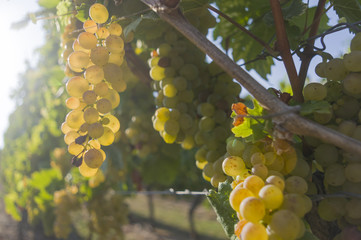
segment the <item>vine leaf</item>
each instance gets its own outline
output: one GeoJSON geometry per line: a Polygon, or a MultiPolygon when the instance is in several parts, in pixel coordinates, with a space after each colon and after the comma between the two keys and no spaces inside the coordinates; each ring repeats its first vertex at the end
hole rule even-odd
{"type": "Polygon", "coordinates": [[[89,4],[82,3],[81,5],[76,7],[77,12],[76,17],[79,21],[84,22],[89,18],[89,9],[91,5],[89,4]]]}
{"type": "Polygon", "coordinates": [[[344,17],[349,23],[359,21],[361,20],[361,6],[359,1],[357,0],[332,0],[332,2],[334,6],[334,8],[337,14],[340,18],[344,17]]]}
{"type": "Polygon", "coordinates": [[[190,0],[184,0],[182,1],[181,2],[181,6],[183,10],[183,12],[185,12],[200,8],[204,7],[210,1],[206,0],[196,0],[198,1],[190,0]]]}
{"type": "MultiPolygon", "coordinates": [[[[303,3],[302,0],[295,0],[285,7],[282,8],[282,12],[284,20],[286,21],[290,20],[295,17],[300,16],[307,10],[307,4],[303,3]]],[[[272,14],[272,12],[270,12],[265,15],[263,20],[267,23],[272,25],[274,24],[274,20],[272,14]]]]}
{"type": "Polygon", "coordinates": [[[220,184],[217,192],[211,189],[207,198],[217,215],[217,219],[222,226],[227,236],[232,240],[238,239],[234,233],[234,226],[238,221],[236,213],[231,207],[229,201],[229,196],[232,190],[231,184],[227,181],[220,184]]]}
{"type": "Polygon", "coordinates": [[[38,0],[38,4],[43,7],[48,9],[55,8],[58,4],[61,1],[59,0],[38,0]]]}
{"type": "Polygon", "coordinates": [[[301,104],[301,106],[300,114],[303,116],[305,116],[314,113],[327,114],[331,112],[331,108],[330,104],[326,101],[311,101],[301,104]]]}
{"type": "Polygon", "coordinates": [[[124,31],[124,35],[127,36],[129,36],[127,35],[131,32],[134,32],[140,23],[141,23],[142,19],[143,18],[139,17],[133,21],[128,25],[125,27],[124,31]]]}

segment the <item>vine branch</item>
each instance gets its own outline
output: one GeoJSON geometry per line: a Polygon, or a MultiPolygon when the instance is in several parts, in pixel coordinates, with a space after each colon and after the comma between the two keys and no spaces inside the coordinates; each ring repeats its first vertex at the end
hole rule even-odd
{"type": "Polygon", "coordinates": [[[277,42],[276,43],[276,49],[279,51],[286,69],[293,92],[294,99],[298,102],[303,102],[303,97],[302,93],[303,85],[300,81],[298,77],[297,71],[292,57],[289,44],[287,35],[283,16],[281,6],[278,0],[270,0],[270,3],[275,25],[276,31],[277,42]]]}
{"type": "Polygon", "coordinates": [[[317,34],[321,18],[324,12],[323,10],[325,6],[326,0],[319,0],[313,20],[310,30],[309,35],[309,39],[305,48],[301,56],[301,66],[299,72],[299,78],[300,84],[304,85],[310,63],[312,59],[315,55],[313,51],[313,47],[316,39],[312,38],[317,34]]]}
{"type": "Polygon", "coordinates": [[[234,62],[203,35],[193,26],[187,21],[178,8],[169,8],[166,6],[161,4],[159,0],[140,0],[144,3],[151,7],[160,17],[171,25],[211,58],[228,74],[235,79],[255,97],[265,108],[274,113],[290,110],[289,114],[283,114],[273,118],[274,123],[280,125],[289,131],[295,134],[314,137],[339,147],[346,151],[356,153],[361,155],[361,142],[338,132],[306,119],[300,116],[292,111],[294,107],[288,106],[276,97],[270,93],[260,84],[245,71],[234,62]]]}

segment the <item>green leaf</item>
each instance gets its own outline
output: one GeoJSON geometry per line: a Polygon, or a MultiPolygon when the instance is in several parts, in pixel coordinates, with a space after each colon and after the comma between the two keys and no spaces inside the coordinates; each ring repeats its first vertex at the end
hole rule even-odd
{"type": "Polygon", "coordinates": [[[226,181],[226,182],[221,183],[219,186],[218,192],[214,191],[215,190],[210,190],[209,194],[207,197],[208,200],[212,206],[217,215],[217,220],[219,221],[223,228],[226,234],[230,239],[234,240],[237,238],[234,234],[234,226],[238,221],[238,219],[236,213],[231,207],[229,201],[229,196],[232,190],[230,183],[226,181]]]}
{"type": "Polygon", "coordinates": [[[193,10],[204,7],[207,3],[208,5],[208,0],[196,0],[198,1],[190,0],[185,0],[181,1],[181,6],[183,10],[183,12],[185,12],[193,10]]]}
{"type": "MultiPolygon", "coordinates": [[[[307,8],[307,4],[303,3],[302,0],[293,0],[290,4],[285,7],[282,8],[283,19],[287,21],[293,18],[301,15],[305,12],[307,8]]],[[[269,24],[274,24],[274,21],[273,16],[271,11],[264,16],[264,21],[269,24]]]]}
{"type": "Polygon", "coordinates": [[[240,137],[245,138],[251,135],[252,135],[253,131],[251,128],[251,118],[245,118],[245,121],[241,124],[237,126],[232,128],[232,131],[235,136],[236,137],[240,137]]]}
{"type": "Polygon", "coordinates": [[[55,8],[58,4],[61,1],[59,0],[38,0],[38,4],[42,7],[49,9],[51,8],[55,8]]]}
{"type": "Polygon", "coordinates": [[[16,200],[17,202],[18,197],[16,193],[10,193],[6,195],[5,195],[4,199],[5,207],[6,212],[12,216],[15,220],[20,221],[21,219],[21,214],[16,205],[16,200]]]}
{"type": "Polygon", "coordinates": [[[359,1],[357,0],[332,0],[331,2],[333,3],[335,11],[340,18],[344,17],[349,23],[355,22],[361,20],[361,6],[359,1]]]}
{"type": "Polygon", "coordinates": [[[314,113],[326,114],[331,112],[331,108],[330,104],[326,101],[311,101],[301,104],[301,108],[300,113],[302,116],[308,115],[314,113]]]}
{"type": "MultiPolygon", "coordinates": [[[[305,28],[306,19],[309,22],[313,17],[316,11],[317,7],[313,7],[308,9],[307,10],[307,14],[303,14],[299,16],[293,17],[293,18],[289,20],[289,23],[297,27],[302,30],[305,28]]],[[[318,31],[318,33],[321,33],[325,31],[329,27],[327,23],[328,23],[329,19],[327,15],[325,14],[324,13],[321,17],[319,26],[318,31]]]]}
{"type": "Polygon", "coordinates": [[[129,36],[127,35],[131,32],[134,32],[140,23],[141,23],[142,19],[143,18],[139,17],[133,21],[128,25],[125,27],[124,31],[124,35],[127,36],[129,36]]]}
{"type": "Polygon", "coordinates": [[[84,22],[89,18],[89,9],[91,5],[89,4],[82,3],[81,5],[76,7],[77,12],[76,17],[79,21],[84,22]]]}

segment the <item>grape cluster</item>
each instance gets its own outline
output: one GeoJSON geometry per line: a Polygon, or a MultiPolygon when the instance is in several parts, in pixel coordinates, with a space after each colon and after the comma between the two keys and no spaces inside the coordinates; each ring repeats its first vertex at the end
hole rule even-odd
{"type": "Polygon", "coordinates": [[[76,187],[71,187],[69,188],[60,190],[54,192],[55,215],[56,217],[53,227],[54,232],[56,237],[66,239],[72,230],[72,224],[71,219],[70,212],[78,209],[80,205],[79,201],[76,197],[77,189],[76,187]]]}
{"type": "Polygon", "coordinates": [[[217,165],[213,163],[213,171],[222,171],[228,176],[233,177],[234,181],[232,183],[233,190],[229,197],[230,205],[237,213],[239,221],[235,228],[235,233],[241,240],[284,239],[291,240],[301,238],[306,230],[302,219],[306,213],[310,211],[312,207],[312,201],[305,195],[308,190],[308,183],[304,178],[309,177],[311,172],[308,164],[304,159],[301,153],[297,152],[292,146],[283,149],[281,154],[278,146],[281,144],[273,142],[268,139],[253,144],[247,143],[243,139],[235,138],[229,138],[227,144],[227,151],[226,158],[220,159],[221,162],[217,165]]]}
{"type": "MultiPolygon", "coordinates": [[[[328,61],[319,63],[315,69],[317,75],[328,80],[324,84],[320,83],[311,83],[304,87],[304,93],[305,101],[309,103],[317,103],[322,101],[328,104],[328,111],[320,112],[315,111],[311,117],[316,121],[328,127],[355,139],[361,140],[361,70],[360,66],[361,54],[361,33],[357,33],[351,42],[351,52],[345,55],[341,58],[335,58],[328,61]]],[[[342,193],[361,194],[361,157],[355,154],[344,151],[328,143],[319,141],[312,138],[306,138],[307,144],[314,148],[313,158],[317,168],[323,175],[326,192],[330,194],[344,192],[342,193]]],[[[346,197],[329,197],[320,201],[318,205],[318,212],[321,218],[327,221],[337,221],[342,233],[334,239],[340,239],[339,236],[347,234],[350,228],[355,230],[360,237],[361,232],[354,228],[361,226],[361,202],[359,198],[344,196],[346,197]]]]}
{"type": "Polygon", "coordinates": [[[63,45],[67,47],[63,53],[63,58],[67,60],[66,67],[66,72],[69,79],[66,85],[66,90],[70,96],[66,101],[66,106],[71,110],[67,115],[64,123],[61,128],[70,154],[74,155],[72,163],[79,168],[80,173],[84,176],[89,177],[95,175],[102,164],[106,157],[100,145],[107,146],[113,143],[120,127],[120,124],[117,118],[110,113],[120,104],[120,97],[118,92],[122,92],[126,90],[127,84],[123,77],[123,72],[122,67],[124,52],[124,42],[122,34],[122,28],[119,24],[115,22],[105,25],[109,17],[109,13],[104,5],[96,3],[89,8],[89,14],[91,19],[87,20],[83,23],[83,31],[78,34],[75,39],[72,39],[74,27],[69,27],[63,35],[71,37],[62,37],[69,41],[63,45]]]}

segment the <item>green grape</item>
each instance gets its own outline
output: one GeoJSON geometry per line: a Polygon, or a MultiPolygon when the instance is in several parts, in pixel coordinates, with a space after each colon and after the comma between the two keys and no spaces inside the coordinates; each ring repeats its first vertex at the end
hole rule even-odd
{"type": "Polygon", "coordinates": [[[228,120],[226,113],[224,111],[217,109],[215,112],[214,116],[213,116],[216,123],[221,124],[222,124],[228,120]]]}
{"type": "Polygon", "coordinates": [[[283,239],[291,240],[295,240],[297,237],[299,233],[301,226],[300,227],[301,220],[292,211],[284,209],[281,209],[273,214],[271,221],[269,225],[270,229],[283,239]]]}
{"type": "Polygon", "coordinates": [[[343,88],[346,94],[350,94],[352,96],[360,96],[361,92],[361,73],[349,73],[344,79],[342,83],[343,88]]]}
{"type": "Polygon", "coordinates": [[[93,138],[96,139],[100,138],[104,133],[104,129],[101,123],[97,122],[90,124],[88,128],[88,135],[93,138]]]}
{"type": "Polygon", "coordinates": [[[94,109],[96,108],[91,107],[87,108],[84,112],[84,115],[83,116],[86,123],[91,124],[96,123],[99,119],[99,114],[98,110],[94,109]]]}
{"type": "Polygon", "coordinates": [[[361,125],[358,125],[355,129],[355,130],[352,135],[352,137],[360,141],[361,141],[361,125]]]}
{"type": "Polygon", "coordinates": [[[71,97],[67,99],[66,100],[66,107],[68,107],[70,109],[76,109],[80,106],[80,102],[79,98],[75,97],[71,97]]]}
{"type": "Polygon", "coordinates": [[[183,91],[187,89],[187,80],[183,77],[176,77],[173,79],[173,83],[177,90],[179,91],[183,91]]]}
{"type": "Polygon", "coordinates": [[[253,166],[251,170],[253,174],[258,176],[264,180],[267,178],[268,174],[268,168],[263,164],[257,164],[253,166]]]}
{"type": "Polygon", "coordinates": [[[336,81],[327,81],[324,86],[326,86],[327,90],[327,96],[325,100],[329,102],[334,102],[341,98],[343,94],[342,87],[341,83],[336,81]]]}
{"type": "Polygon", "coordinates": [[[266,160],[264,155],[262,154],[264,153],[259,152],[255,152],[257,153],[252,154],[251,158],[251,162],[252,166],[256,165],[257,164],[265,164],[266,160]]]}
{"type": "Polygon", "coordinates": [[[95,92],[91,90],[89,90],[84,92],[82,97],[84,102],[89,105],[91,105],[95,103],[97,98],[97,96],[95,92]]]}
{"type": "Polygon", "coordinates": [[[303,218],[306,213],[310,210],[309,207],[310,206],[307,206],[308,197],[300,194],[294,193],[288,193],[290,194],[285,194],[284,197],[283,203],[281,207],[281,209],[286,209],[291,211],[297,215],[298,217],[303,218]]]}
{"type": "Polygon", "coordinates": [[[180,129],[180,126],[178,122],[174,120],[170,119],[166,121],[164,125],[164,131],[168,134],[174,136],[176,136],[178,133],[180,129]]]}
{"type": "Polygon", "coordinates": [[[258,198],[254,197],[247,197],[241,202],[240,207],[240,212],[242,217],[248,221],[256,223],[263,219],[266,213],[265,206],[262,200],[258,198]]]}
{"type": "Polygon", "coordinates": [[[201,103],[203,104],[198,105],[197,110],[198,114],[199,114],[206,117],[212,117],[215,113],[215,109],[213,105],[209,103],[205,102],[206,103],[201,103]]]}
{"type": "Polygon", "coordinates": [[[352,136],[355,131],[357,126],[355,122],[351,121],[349,121],[345,120],[347,121],[343,121],[339,124],[338,129],[338,131],[348,136],[352,136]]]}
{"type": "Polygon", "coordinates": [[[108,28],[109,31],[111,35],[120,36],[121,36],[121,35],[123,31],[123,29],[120,24],[119,24],[115,22],[114,22],[110,24],[108,28]]]}
{"type": "Polygon", "coordinates": [[[164,43],[160,45],[157,50],[157,54],[161,57],[165,57],[169,55],[172,49],[172,48],[169,44],[165,43],[164,43]]]}
{"type": "Polygon", "coordinates": [[[330,122],[332,119],[334,115],[333,114],[332,110],[331,108],[329,113],[322,113],[314,112],[313,115],[314,120],[319,123],[324,125],[330,122]]]}
{"type": "Polygon", "coordinates": [[[328,76],[325,73],[325,68],[327,67],[327,63],[326,62],[322,62],[318,64],[317,64],[315,68],[315,72],[318,76],[322,78],[326,78],[328,76]]]}
{"type": "Polygon", "coordinates": [[[95,22],[99,24],[105,23],[108,19],[109,17],[109,13],[107,9],[104,5],[98,3],[94,3],[89,9],[89,15],[91,19],[95,22]]]}
{"type": "Polygon", "coordinates": [[[344,172],[345,174],[346,179],[351,182],[357,183],[361,182],[361,177],[360,173],[361,169],[361,163],[349,163],[345,168],[344,172]]]}
{"type": "Polygon", "coordinates": [[[351,198],[346,204],[345,206],[346,214],[349,217],[355,219],[360,219],[361,217],[361,199],[353,198],[351,198]]]}
{"type": "Polygon", "coordinates": [[[338,161],[338,152],[337,148],[331,145],[327,144],[321,144],[315,149],[314,156],[317,163],[324,167],[330,166],[338,161]]]}
{"type": "Polygon", "coordinates": [[[96,65],[95,65],[88,67],[84,73],[84,76],[86,80],[90,83],[95,85],[101,83],[104,78],[104,73],[103,68],[96,65]]]}
{"type": "Polygon", "coordinates": [[[285,186],[285,182],[283,178],[279,176],[273,175],[269,176],[268,176],[265,182],[267,184],[271,184],[276,186],[277,187],[282,191],[284,190],[285,186]]]}
{"type": "Polygon", "coordinates": [[[236,139],[238,138],[235,139],[228,142],[227,143],[227,151],[230,155],[237,156],[242,156],[242,154],[245,148],[246,144],[240,139],[236,139]]]}
{"type": "Polygon", "coordinates": [[[99,150],[95,149],[88,149],[84,154],[84,161],[88,167],[93,168],[98,168],[102,165],[103,161],[103,156],[101,152],[99,150]]]}
{"type": "Polygon", "coordinates": [[[351,51],[360,51],[361,49],[361,35],[360,33],[356,33],[352,40],[351,41],[350,47],[351,51]]]}
{"type": "Polygon", "coordinates": [[[67,114],[66,117],[66,122],[67,124],[70,128],[77,129],[85,122],[83,116],[83,112],[80,110],[73,110],[67,114]]]}
{"type": "Polygon", "coordinates": [[[106,127],[103,127],[104,131],[103,135],[99,138],[98,139],[99,143],[104,146],[108,146],[112,144],[114,141],[115,137],[114,133],[110,128],[106,127]]]}
{"type": "Polygon", "coordinates": [[[297,162],[294,168],[290,173],[291,175],[295,176],[299,176],[306,179],[309,175],[311,170],[308,161],[307,163],[304,159],[300,158],[301,159],[297,159],[297,162]]]}
{"type": "Polygon", "coordinates": [[[101,82],[95,85],[93,90],[98,96],[103,97],[106,95],[107,95],[109,87],[108,88],[108,84],[104,82],[101,82]]]}
{"type": "MultiPolygon", "coordinates": [[[[267,166],[269,170],[273,170],[279,172],[281,172],[283,169],[285,165],[285,161],[283,157],[279,155],[276,154],[274,159],[272,163],[268,165],[267,166]]],[[[266,165],[267,163],[267,158],[266,160],[266,165]]]]}
{"type": "Polygon", "coordinates": [[[327,88],[323,85],[319,83],[308,83],[310,84],[306,85],[303,91],[304,91],[304,95],[305,101],[309,101],[313,100],[316,101],[320,101],[326,98],[327,94],[327,88]]]}
{"type": "Polygon", "coordinates": [[[107,37],[105,41],[105,45],[109,52],[114,53],[121,53],[124,49],[124,42],[122,38],[118,36],[112,35],[111,35],[107,37]]]}
{"type": "Polygon", "coordinates": [[[177,94],[177,90],[175,86],[172,84],[168,84],[164,86],[163,91],[164,96],[171,98],[175,96],[177,94]]]}
{"type": "Polygon", "coordinates": [[[79,34],[77,40],[79,42],[80,46],[86,49],[92,49],[96,47],[97,45],[97,39],[94,34],[87,32],[83,32],[79,34]]]}
{"type": "Polygon", "coordinates": [[[260,190],[258,194],[259,196],[264,202],[266,208],[272,210],[276,209],[280,207],[283,201],[283,194],[281,190],[276,186],[271,184],[272,185],[266,185],[260,190]]]}
{"type": "Polygon", "coordinates": [[[75,72],[83,72],[84,69],[88,66],[89,62],[89,55],[86,53],[79,51],[75,51],[71,53],[68,58],[68,64],[71,70],[75,72]]]}
{"type": "Polygon", "coordinates": [[[307,182],[301,177],[297,176],[291,176],[287,178],[285,182],[285,190],[289,193],[295,193],[304,194],[307,192],[308,186],[307,182]]]}
{"type": "Polygon", "coordinates": [[[180,75],[184,77],[188,80],[193,80],[197,78],[199,73],[198,69],[195,65],[191,64],[186,64],[182,66],[179,71],[180,75]]]}
{"type": "Polygon", "coordinates": [[[109,58],[109,54],[108,49],[102,46],[98,46],[92,49],[91,50],[90,55],[90,59],[94,64],[99,66],[101,67],[108,63],[109,58]]]}
{"type": "Polygon", "coordinates": [[[104,114],[109,113],[112,109],[112,103],[106,98],[101,98],[103,99],[99,99],[96,103],[96,108],[100,113],[104,114]]]}
{"type": "Polygon", "coordinates": [[[215,122],[213,118],[207,117],[202,117],[199,122],[199,129],[204,132],[207,132],[213,130],[215,126],[215,122]]]}
{"type": "Polygon", "coordinates": [[[342,104],[339,105],[338,109],[335,110],[335,115],[340,118],[345,119],[350,119],[356,116],[358,113],[360,109],[360,105],[356,99],[351,97],[346,96],[342,98],[342,104]]]}
{"type": "Polygon", "coordinates": [[[359,65],[361,58],[361,51],[352,51],[351,53],[347,54],[344,55],[343,59],[345,67],[348,71],[355,72],[360,72],[361,70],[360,63],[359,65]]]}
{"type": "Polygon", "coordinates": [[[328,80],[340,81],[347,75],[347,71],[344,65],[344,61],[343,60],[338,58],[333,58],[335,59],[332,59],[328,62],[327,62],[325,70],[325,74],[328,80]]]}
{"type": "Polygon", "coordinates": [[[236,176],[241,174],[245,169],[245,165],[242,158],[241,158],[237,156],[230,156],[223,160],[222,167],[224,173],[229,176],[236,177],[236,176]]]}
{"type": "Polygon", "coordinates": [[[346,205],[347,204],[347,200],[343,198],[330,198],[332,197],[323,199],[319,202],[317,211],[319,215],[323,220],[328,221],[334,221],[340,218],[344,215],[346,214],[345,204],[346,205]]]}
{"type": "Polygon", "coordinates": [[[262,224],[258,223],[249,222],[245,224],[243,228],[240,236],[242,240],[268,240],[268,237],[266,229],[262,224]]]}
{"type": "Polygon", "coordinates": [[[181,114],[179,120],[180,129],[185,130],[190,129],[193,125],[194,124],[193,119],[190,115],[186,114],[181,114]]]}
{"type": "Polygon", "coordinates": [[[219,184],[219,183],[223,182],[227,180],[227,177],[223,174],[219,174],[217,173],[213,175],[210,182],[211,182],[212,186],[216,188],[218,188],[219,184]]]}
{"type": "Polygon", "coordinates": [[[95,34],[97,31],[98,30],[97,23],[92,20],[88,19],[90,20],[86,20],[83,24],[83,28],[86,32],[95,34]]]}

